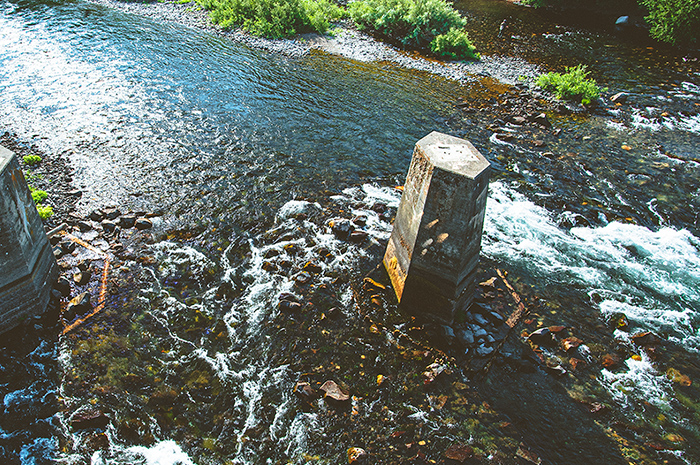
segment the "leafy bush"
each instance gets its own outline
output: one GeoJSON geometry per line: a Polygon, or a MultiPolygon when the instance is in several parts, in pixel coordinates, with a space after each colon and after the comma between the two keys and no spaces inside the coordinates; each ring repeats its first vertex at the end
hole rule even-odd
{"type": "Polygon", "coordinates": [[[350,16],[357,24],[359,29],[368,29],[386,37],[396,40],[405,46],[443,51],[449,56],[451,52],[455,58],[476,58],[472,46],[465,34],[459,34],[466,24],[466,20],[445,0],[358,0],[348,5],[348,12],[350,16]],[[444,36],[439,40],[434,43],[438,36],[444,36]]]}
{"type": "Polygon", "coordinates": [[[51,206],[46,205],[37,205],[37,210],[41,219],[47,219],[50,217],[54,214],[53,209],[51,206]]]}
{"type": "Polygon", "coordinates": [[[589,73],[585,65],[579,65],[575,67],[567,67],[565,74],[556,73],[552,72],[540,75],[536,81],[537,85],[546,90],[552,90],[555,94],[557,98],[575,101],[579,101],[585,105],[590,104],[595,99],[599,97],[601,93],[607,89],[599,87],[595,81],[587,78],[589,73]]]}
{"type": "Polygon", "coordinates": [[[440,34],[431,42],[430,47],[433,53],[439,56],[443,56],[454,59],[462,58],[475,59],[480,58],[474,46],[468,38],[468,34],[464,31],[453,28],[446,34],[440,34]]]}
{"type": "Polygon", "coordinates": [[[270,38],[281,38],[307,32],[326,32],[331,21],[341,19],[345,11],[328,0],[197,0],[204,8],[211,11],[210,15],[213,22],[225,28],[230,28],[238,26],[253,34],[270,38]]]}
{"type": "Polygon", "coordinates": [[[650,34],[653,38],[674,44],[683,43],[697,43],[700,32],[700,0],[639,0],[640,4],[647,8],[650,14],[645,18],[651,27],[650,34]]]}
{"type": "Polygon", "coordinates": [[[24,163],[29,166],[32,166],[42,161],[42,157],[41,157],[37,155],[27,155],[23,157],[23,159],[24,163]]]}

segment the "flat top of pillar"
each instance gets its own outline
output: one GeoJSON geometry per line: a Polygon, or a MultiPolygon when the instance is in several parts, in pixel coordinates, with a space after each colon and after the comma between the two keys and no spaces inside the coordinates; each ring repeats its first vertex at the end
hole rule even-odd
{"type": "Polygon", "coordinates": [[[14,155],[14,153],[6,148],[0,145],[0,172],[4,170],[6,166],[12,158],[14,155]]]}
{"type": "Polygon", "coordinates": [[[421,149],[436,167],[459,174],[467,176],[474,177],[491,165],[488,161],[469,141],[445,134],[437,132],[432,132],[417,142],[416,146],[421,149]]]}

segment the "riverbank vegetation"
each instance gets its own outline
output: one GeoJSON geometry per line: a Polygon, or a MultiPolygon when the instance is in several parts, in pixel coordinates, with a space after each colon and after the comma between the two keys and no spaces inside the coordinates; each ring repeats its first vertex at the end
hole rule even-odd
{"type": "Polygon", "coordinates": [[[309,32],[326,33],[332,22],[349,17],[354,21],[358,28],[370,31],[388,40],[409,48],[428,51],[438,56],[454,59],[475,59],[479,57],[464,28],[466,21],[446,0],[359,0],[349,3],[346,8],[327,0],[196,0],[202,7],[209,11],[213,22],[226,29],[239,27],[255,35],[270,38],[281,38],[309,32]]]}
{"type": "Polygon", "coordinates": [[[423,49],[429,49],[438,56],[461,59],[474,59],[479,57],[465,30],[466,20],[453,7],[444,0],[358,0],[348,5],[349,15],[361,29],[367,29],[391,40],[395,40],[408,47],[423,49]]]}
{"type": "Polygon", "coordinates": [[[280,38],[292,36],[301,33],[315,32],[324,33],[328,30],[331,22],[339,20],[345,16],[345,10],[327,0],[197,0],[205,9],[209,10],[212,21],[224,28],[240,27],[252,34],[269,38],[280,38]]]}
{"type": "Polygon", "coordinates": [[[638,0],[649,12],[645,19],[650,26],[650,35],[655,39],[671,43],[675,45],[697,45],[700,37],[700,0],[638,0]]]}
{"type": "Polygon", "coordinates": [[[588,78],[589,73],[586,66],[582,65],[572,67],[567,67],[565,73],[560,73],[552,72],[540,75],[536,80],[536,84],[540,87],[546,90],[551,90],[557,98],[565,100],[575,101],[587,105],[599,97],[602,92],[607,90],[598,86],[595,80],[588,78]]]}
{"type": "MultiPolygon", "coordinates": [[[[686,46],[697,46],[700,38],[700,0],[635,0],[645,17],[645,21],[649,27],[649,33],[652,38],[675,45],[686,46]]],[[[545,7],[561,7],[565,8],[582,7],[592,9],[600,6],[601,0],[578,0],[567,4],[562,0],[521,0],[522,3],[536,8],[545,7]]],[[[611,0],[613,5],[629,8],[629,1],[617,0],[611,0]]],[[[634,2],[630,7],[634,9],[634,2]]]]}
{"type": "MultiPolygon", "coordinates": [[[[36,179],[41,179],[41,175],[36,175],[27,170],[25,176],[30,192],[40,217],[42,220],[50,218],[54,214],[52,206],[43,203],[48,197],[48,193],[45,191],[35,187],[32,183],[36,179]]],[[[32,158],[32,155],[28,156],[32,158]]],[[[26,157],[25,158],[25,164],[26,162],[26,157]]]]}

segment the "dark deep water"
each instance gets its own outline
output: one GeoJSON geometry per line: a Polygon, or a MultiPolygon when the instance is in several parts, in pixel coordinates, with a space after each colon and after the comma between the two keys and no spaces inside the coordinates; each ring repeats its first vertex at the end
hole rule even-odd
{"type": "Polygon", "coordinates": [[[546,463],[700,463],[700,396],[698,391],[700,339],[700,154],[700,76],[695,54],[673,51],[641,39],[582,29],[537,11],[499,2],[460,2],[473,24],[471,35],[486,55],[509,55],[547,71],[583,62],[610,95],[623,90],[630,95],[622,107],[606,102],[590,114],[548,115],[559,132],[520,136],[519,128],[506,125],[516,136],[506,143],[493,136],[494,113],[462,111],[455,102],[493,99],[493,78],[479,78],[463,84],[383,62],[359,62],[315,51],[299,58],[261,51],[215,35],[82,2],[1,2],[0,7],[0,126],[48,151],[69,153],[84,213],[109,204],[163,212],[151,237],[129,237],[140,254],[113,267],[111,295],[102,318],[70,337],[59,337],[56,328],[38,324],[6,341],[0,361],[0,452],[8,463],[344,463],[348,447],[366,447],[378,463],[445,463],[444,451],[455,442],[472,444],[483,462],[499,461],[498,450],[515,464],[517,451],[530,450],[546,463]],[[506,357],[467,389],[457,375],[435,386],[424,386],[419,376],[432,359],[392,339],[401,318],[386,316],[386,328],[371,327],[358,318],[350,284],[379,263],[391,220],[415,142],[435,129],[471,140],[494,165],[483,247],[485,266],[504,269],[523,295],[539,297],[539,304],[503,349],[514,358],[528,358],[519,331],[552,325],[568,326],[583,342],[574,354],[551,350],[534,370],[520,370],[506,357]],[[355,396],[347,413],[324,402],[307,409],[291,393],[296,381],[308,375],[345,381],[355,396]],[[325,258],[308,294],[315,306],[291,319],[276,308],[280,292],[297,291],[292,277],[309,261],[317,260],[321,249],[325,258]],[[325,226],[325,216],[363,214],[374,242],[364,248],[336,240],[325,226]],[[108,428],[72,431],[70,417],[91,407],[108,413],[108,428]],[[629,342],[631,334],[652,329],[666,341],[654,356],[629,342]],[[547,364],[567,367],[567,375],[556,375],[543,368],[547,364]],[[507,18],[509,36],[495,37],[502,19],[507,18]],[[331,307],[340,309],[341,319],[325,318],[331,307]],[[619,362],[609,367],[600,362],[612,353],[619,362]],[[544,149],[530,144],[534,136],[545,138],[544,149]],[[583,360],[585,368],[571,368],[572,358],[583,360]],[[375,204],[385,205],[389,214],[378,214],[375,204]],[[615,327],[623,314],[630,325],[615,327]]]}

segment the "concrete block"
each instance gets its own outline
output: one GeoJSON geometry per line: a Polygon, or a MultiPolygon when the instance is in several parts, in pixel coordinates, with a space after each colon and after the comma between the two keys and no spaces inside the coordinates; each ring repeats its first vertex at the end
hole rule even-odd
{"type": "Polygon", "coordinates": [[[468,141],[434,131],[419,141],[416,145],[388,246],[383,260],[401,307],[410,313],[448,323],[453,321],[456,312],[471,305],[474,292],[474,282],[480,249],[491,164],[468,141]]]}
{"type": "Polygon", "coordinates": [[[58,268],[39,216],[24,177],[14,154],[0,145],[0,333],[11,329],[30,317],[44,312],[48,303],[53,284],[57,281],[58,268]]]}

